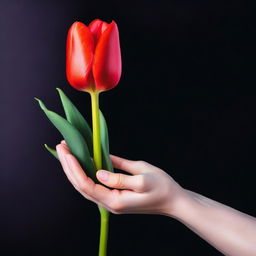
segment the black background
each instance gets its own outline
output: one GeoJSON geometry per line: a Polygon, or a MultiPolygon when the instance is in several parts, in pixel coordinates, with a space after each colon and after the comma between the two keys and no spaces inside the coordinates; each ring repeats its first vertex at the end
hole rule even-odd
{"type": "MultiPolygon", "coordinates": [[[[74,21],[78,20],[87,24],[96,17],[108,21],[115,20],[119,27],[123,65],[122,77],[118,86],[112,90],[101,94],[101,107],[107,119],[109,130],[111,153],[133,160],[145,160],[165,170],[182,186],[252,215],[256,215],[255,160],[255,69],[253,7],[243,6],[241,2],[171,1],[36,1],[0,0],[0,64],[1,112],[0,231],[0,254],[4,256],[41,255],[97,255],[98,245],[99,217],[97,209],[94,204],[84,199],[70,184],[64,174],[59,163],[42,147],[45,142],[54,147],[62,138],[46,118],[34,100],[35,96],[43,100],[51,110],[64,114],[55,87],[62,88],[90,121],[90,99],[88,94],[77,91],[67,84],[65,74],[65,43],[67,30],[74,21]]],[[[109,255],[222,255],[180,223],[165,216],[135,215],[112,215],[109,242],[109,255]]]]}

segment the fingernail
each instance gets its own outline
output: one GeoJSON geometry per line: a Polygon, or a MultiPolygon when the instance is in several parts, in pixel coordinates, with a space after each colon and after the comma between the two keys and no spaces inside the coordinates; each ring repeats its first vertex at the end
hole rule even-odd
{"type": "Polygon", "coordinates": [[[105,181],[107,181],[109,176],[109,173],[105,171],[101,170],[97,172],[97,176],[98,176],[100,180],[105,181]]]}

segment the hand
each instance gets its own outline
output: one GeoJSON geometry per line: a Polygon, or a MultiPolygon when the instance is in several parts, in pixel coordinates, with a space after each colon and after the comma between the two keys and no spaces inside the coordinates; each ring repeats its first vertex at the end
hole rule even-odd
{"type": "Polygon", "coordinates": [[[79,192],[86,198],[105,208],[115,214],[129,213],[148,214],[159,214],[171,216],[174,215],[177,206],[184,193],[184,189],[178,184],[166,173],[162,170],[144,161],[134,161],[125,159],[114,155],[110,155],[114,168],[116,168],[130,173],[132,175],[127,175],[119,173],[112,173],[105,170],[99,170],[96,174],[99,181],[106,186],[99,184],[95,184],[93,180],[87,176],[77,160],[70,152],[68,147],[64,140],[56,146],[57,152],[64,171],[69,180],[78,192],[79,192]]]}

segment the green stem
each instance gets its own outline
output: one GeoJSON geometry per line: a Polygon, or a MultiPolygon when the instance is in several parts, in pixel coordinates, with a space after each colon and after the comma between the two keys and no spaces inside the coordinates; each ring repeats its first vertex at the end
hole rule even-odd
{"type": "Polygon", "coordinates": [[[108,236],[109,218],[109,212],[105,209],[101,207],[99,207],[100,215],[101,219],[100,236],[99,252],[99,256],[106,256],[107,254],[107,244],[108,236]]]}
{"type": "MultiPolygon", "coordinates": [[[[93,156],[96,168],[98,170],[102,168],[102,153],[101,148],[100,129],[99,108],[99,92],[90,92],[91,97],[92,109],[92,115],[93,137],[93,156]]],[[[109,212],[105,209],[99,206],[100,215],[101,219],[100,233],[99,254],[99,256],[106,256],[107,254],[107,246],[108,232],[109,216],[109,212]]]]}
{"type": "Polygon", "coordinates": [[[102,168],[102,162],[101,149],[100,130],[99,110],[99,93],[97,92],[91,92],[90,94],[91,96],[92,112],[92,116],[93,136],[93,156],[96,168],[98,170],[102,168]]]}

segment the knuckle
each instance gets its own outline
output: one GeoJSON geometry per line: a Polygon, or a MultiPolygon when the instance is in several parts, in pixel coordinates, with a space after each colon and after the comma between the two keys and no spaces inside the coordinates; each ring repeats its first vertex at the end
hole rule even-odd
{"type": "Polygon", "coordinates": [[[73,186],[79,193],[81,191],[79,187],[75,184],[73,184],[73,186]]]}
{"type": "Polygon", "coordinates": [[[142,160],[137,160],[139,161],[136,161],[137,166],[140,167],[144,167],[148,164],[146,162],[142,160]]]}
{"type": "Polygon", "coordinates": [[[147,186],[147,180],[145,176],[146,175],[141,175],[139,176],[140,178],[139,184],[142,191],[146,190],[147,186]]]}
{"type": "Polygon", "coordinates": [[[86,192],[88,195],[87,189],[88,191],[87,186],[85,182],[80,182],[77,187],[79,188],[77,189],[83,192],[86,192]]]}
{"type": "Polygon", "coordinates": [[[119,188],[123,188],[124,187],[123,176],[122,174],[116,174],[115,186],[119,188]]]}
{"type": "Polygon", "coordinates": [[[120,214],[122,210],[122,206],[119,204],[113,204],[110,209],[111,209],[111,212],[116,214],[120,214]]]}
{"type": "Polygon", "coordinates": [[[116,214],[120,214],[124,208],[124,207],[121,201],[117,198],[113,200],[112,200],[110,204],[109,205],[111,212],[116,214]]]}

